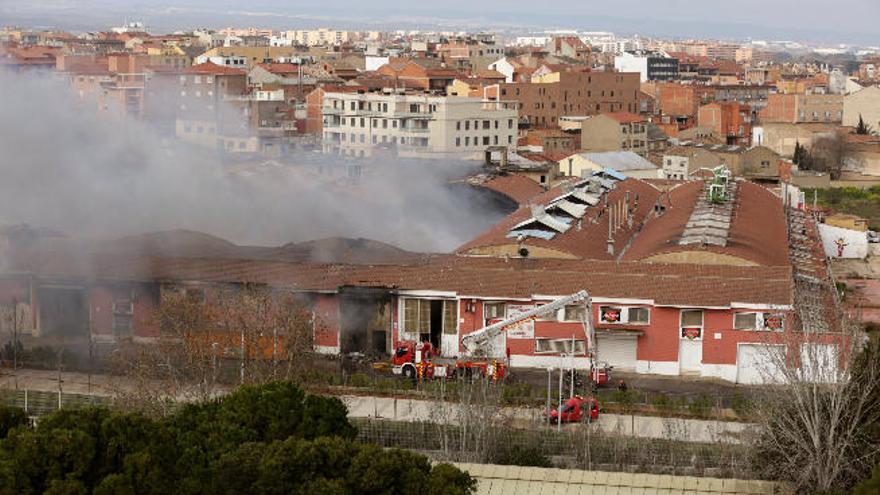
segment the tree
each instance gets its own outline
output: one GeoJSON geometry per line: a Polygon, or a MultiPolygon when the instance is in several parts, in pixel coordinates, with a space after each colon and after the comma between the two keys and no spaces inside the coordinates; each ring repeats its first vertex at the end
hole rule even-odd
{"type": "Polygon", "coordinates": [[[4,406],[0,406],[0,439],[4,438],[8,435],[9,431],[17,427],[29,425],[29,419],[23,410],[16,407],[4,406]]]}
{"type": "Polygon", "coordinates": [[[855,134],[860,135],[869,135],[873,134],[873,129],[865,123],[861,114],[859,116],[859,121],[857,125],[855,130],[855,134]]]}
{"type": "Polygon", "coordinates": [[[801,163],[804,150],[800,144],[797,140],[796,143],[793,154],[793,158],[792,160],[795,165],[799,165],[801,163]]]}
{"type": "Polygon", "coordinates": [[[116,391],[116,399],[120,406],[160,415],[169,415],[168,403],[177,399],[205,401],[228,389],[229,383],[265,383],[276,380],[295,380],[306,372],[312,349],[312,319],[309,312],[293,294],[258,285],[224,285],[202,292],[163,290],[159,306],[152,317],[159,334],[150,344],[131,344],[119,350],[113,360],[117,372],[123,378],[116,391]]]}
{"type": "Polygon", "coordinates": [[[355,431],[347,419],[344,405],[337,399],[309,396],[290,382],[243,387],[228,396],[186,406],[166,418],[156,419],[140,414],[95,408],[59,411],[42,419],[35,428],[14,428],[0,442],[0,494],[156,494],[249,493],[272,494],[360,494],[466,495],[474,492],[475,481],[468,475],[449,465],[432,466],[426,457],[405,451],[354,442],[355,431]],[[304,418],[318,413],[319,420],[311,423],[304,418]]]}
{"type": "Polygon", "coordinates": [[[769,334],[763,348],[765,363],[761,370],[766,382],[775,383],[759,393],[754,403],[754,413],[758,427],[753,447],[756,470],[764,475],[789,481],[800,491],[830,492],[850,489],[856,483],[865,478],[877,462],[880,451],[880,349],[876,342],[866,342],[861,327],[845,320],[834,327],[828,328],[802,317],[805,321],[797,327],[769,334]]]}

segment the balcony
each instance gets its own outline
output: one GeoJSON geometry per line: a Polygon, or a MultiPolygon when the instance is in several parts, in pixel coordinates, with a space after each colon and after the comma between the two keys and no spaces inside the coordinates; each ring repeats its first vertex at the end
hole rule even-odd
{"type": "Polygon", "coordinates": [[[430,129],[426,126],[425,127],[409,126],[404,126],[400,128],[400,132],[407,134],[423,134],[430,133],[430,129]]]}

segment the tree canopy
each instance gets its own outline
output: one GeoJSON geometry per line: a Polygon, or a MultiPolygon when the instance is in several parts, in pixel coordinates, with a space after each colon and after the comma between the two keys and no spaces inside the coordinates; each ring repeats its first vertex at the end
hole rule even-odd
{"type": "Polygon", "coordinates": [[[449,465],[432,466],[426,457],[400,449],[385,450],[375,445],[355,442],[356,430],[347,419],[345,405],[338,399],[306,394],[290,382],[276,382],[261,386],[244,386],[224,398],[185,406],[169,417],[154,420],[141,414],[101,408],[62,410],[41,419],[34,429],[14,407],[0,410],[0,494],[241,494],[342,494],[351,493],[452,495],[472,493],[476,482],[467,474],[449,465]]]}

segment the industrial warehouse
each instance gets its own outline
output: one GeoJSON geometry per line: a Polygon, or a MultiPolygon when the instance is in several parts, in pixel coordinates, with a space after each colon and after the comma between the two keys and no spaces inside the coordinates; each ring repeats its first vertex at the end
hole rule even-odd
{"type": "Polygon", "coordinates": [[[824,335],[821,345],[834,346],[838,307],[815,224],[810,217],[764,186],[732,178],[720,168],[711,179],[680,182],[633,179],[608,169],[583,179],[570,179],[532,197],[509,216],[450,255],[409,253],[375,241],[337,239],[275,248],[238,246],[211,236],[182,230],[100,243],[77,241],[21,227],[5,229],[0,304],[16,307],[21,333],[35,339],[70,341],[81,339],[108,345],[126,339],[148,342],[159,334],[151,316],[167,290],[186,290],[208,304],[226,287],[247,284],[291,292],[311,310],[315,348],[319,353],[390,355],[400,341],[430,342],[441,356],[455,357],[463,354],[462,338],[492,323],[512,317],[581,290],[589,292],[591,315],[584,315],[585,305],[572,305],[519,324],[495,337],[489,356],[516,368],[588,367],[588,348],[596,349],[594,358],[619,370],[648,374],[710,377],[748,385],[768,380],[760,348],[781,341],[785,332],[808,331],[824,335]],[[585,317],[594,323],[595,342],[590,343],[585,317]]]}

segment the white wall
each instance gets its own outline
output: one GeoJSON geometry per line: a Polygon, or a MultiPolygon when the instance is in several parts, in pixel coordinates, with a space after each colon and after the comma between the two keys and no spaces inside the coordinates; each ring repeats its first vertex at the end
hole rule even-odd
{"type": "Polygon", "coordinates": [[[369,56],[365,56],[365,71],[373,71],[378,70],[379,67],[386,65],[389,61],[389,57],[369,56]]]}
{"type": "Polygon", "coordinates": [[[648,79],[648,61],[647,57],[637,57],[629,53],[624,52],[620,55],[615,57],[615,69],[619,72],[636,72],[640,73],[640,78],[641,82],[646,82],[648,79]]]}
{"type": "Polygon", "coordinates": [[[824,224],[819,224],[819,230],[826,255],[832,258],[863,259],[867,256],[868,250],[867,234],[863,232],[836,227],[824,224]]]}

